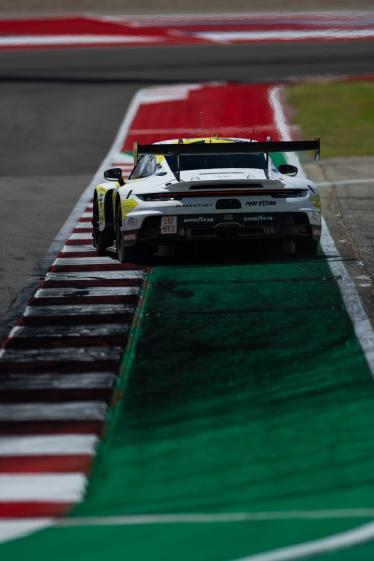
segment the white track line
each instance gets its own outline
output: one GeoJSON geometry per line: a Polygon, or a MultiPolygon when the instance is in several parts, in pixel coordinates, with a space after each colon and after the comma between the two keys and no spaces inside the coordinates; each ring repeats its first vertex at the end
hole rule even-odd
{"type": "Polygon", "coordinates": [[[83,304],[71,305],[49,306],[28,306],[25,310],[24,317],[30,317],[68,316],[87,315],[94,315],[98,316],[107,315],[130,313],[134,313],[134,306],[120,303],[121,304],[83,304]]]}
{"type": "Polygon", "coordinates": [[[122,44],[126,45],[144,43],[156,44],[164,42],[164,38],[160,36],[150,37],[151,36],[119,35],[69,35],[47,35],[37,36],[33,35],[29,36],[12,36],[0,37],[0,47],[32,47],[45,46],[94,45],[106,44],[109,45],[118,45],[122,44]]]}
{"type": "Polygon", "coordinates": [[[53,280],[61,281],[80,280],[94,280],[98,279],[117,280],[143,279],[145,275],[143,270],[120,270],[118,271],[93,271],[51,272],[47,273],[44,280],[46,281],[53,280]]]}
{"type": "Polygon", "coordinates": [[[119,262],[110,257],[100,257],[97,256],[93,257],[60,257],[55,260],[54,265],[58,266],[67,265],[75,265],[73,266],[82,265],[103,265],[101,264],[110,265],[119,265],[119,262]]]}
{"type": "Polygon", "coordinates": [[[87,245],[73,245],[71,246],[64,246],[62,249],[62,254],[69,253],[91,253],[96,256],[96,249],[87,245]]]}
{"type": "Polygon", "coordinates": [[[43,455],[50,456],[81,455],[94,455],[96,446],[98,442],[98,438],[93,435],[86,435],[64,434],[65,435],[45,436],[18,436],[0,437],[0,457],[15,456],[39,456],[43,455]]]}
{"type": "Polygon", "coordinates": [[[26,536],[31,533],[51,526],[53,522],[53,519],[45,518],[37,518],[35,519],[4,519],[0,520],[0,543],[9,540],[26,536]]]}
{"type": "MultiPolygon", "coordinates": [[[[95,420],[104,421],[107,409],[107,404],[103,402],[93,401],[82,401],[80,402],[52,403],[41,402],[12,404],[2,404],[0,410],[0,421],[7,422],[41,421],[48,420],[52,421],[61,420],[75,420],[80,421],[95,420]]],[[[0,501],[3,495],[0,492],[0,501]]]]}
{"type": "MultiPolygon", "coordinates": [[[[374,332],[370,322],[364,309],[355,286],[344,265],[326,223],[322,218],[322,227],[321,246],[327,258],[331,270],[339,286],[345,306],[353,325],[356,335],[359,340],[372,374],[374,377],[374,332]]],[[[279,131],[282,140],[291,140],[292,136],[286,118],[281,101],[279,87],[273,87],[270,92],[270,102],[273,108],[275,123],[279,131]]],[[[301,162],[296,154],[293,153],[288,156],[288,160],[302,170],[301,162]]]]}
{"type": "Polygon", "coordinates": [[[139,287],[135,286],[114,287],[110,286],[111,287],[75,287],[53,288],[45,288],[37,290],[34,296],[36,298],[71,297],[78,297],[83,299],[87,297],[114,296],[122,296],[137,295],[139,292],[139,287]]]}
{"type": "Polygon", "coordinates": [[[15,364],[19,364],[35,361],[46,361],[62,363],[67,362],[82,362],[109,361],[119,361],[123,352],[123,348],[119,346],[116,347],[112,346],[89,346],[87,347],[62,347],[50,348],[44,347],[29,349],[22,349],[21,354],[18,349],[7,348],[0,351],[0,361],[11,362],[15,364]]]}
{"type": "Polygon", "coordinates": [[[210,513],[184,513],[162,514],[150,514],[89,517],[63,518],[57,524],[65,527],[76,526],[122,526],[145,525],[172,524],[212,524],[245,522],[268,521],[297,520],[301,519],[306,520],[327,520],[331,519],[372,518],[374,514],[374,508],[369,509],[318,510],[312,511],[280,511],[246,512],[210,513]]]}
{"type": "MultiPolygon", "coordinates": [[[[86,232],[80,233],[82,232],[78,232],[76,233],[72,233],[68,238],[68,240],[83,240],[87,242],[87,244],[92,243],[92,236],[90,236],[90,234],[86,232]]],[[[78,221],[74,223],[76,224],[78,221]]]]}
{"type": "Polygon", "coordinates": [[[287,547],[265,553],[252,555],[233,560],[236,561],[289,561],[326,553],[335,552],[339,550],[350,548],[357,545],[374,540],[374,523],[370,523],[358,528],[328,537],[294,546],[287,547]]]}
{"type": "MultiPolygon", "coordinates": [[[[31,338],[36,339],[36,344],[39,337],[52,337],[56,338],[75,337],[105,337],[126,335],[129,329],[129,324],[106,324],[108,323],[100,324],[91,323],[93,324],[83,325],[81,324],[69,326],[56,326],[52,325],[36,327],[30,327],[18,326],[13,329],[9,336],[18,339],[31,338]]],[[[1,377],[0,379],[0,386],[1,384],[1,377]]]]}
{"type": "Polygon", "coordinates": [[[29,475],[20,475],[16,474],[8,475],[0,475],[0,503],[5,502],[17,502],[22,501],[74,503],[80,501],[86,485],[86,478],[83,474],[77,473],[67,474],[51,474],[29,475]]]}
{"type": "Polygon", "coordinates": [[[305,40],[321,40],[325,39],[330,40],[369,39],[374,38],[374,29],[353,29],[349,30],[345,29],[309,30],[296,30],[290,29],[288,30],[252,31],[216,31],[194,32],[193,36],[206,40],[214,42],[247,41],[275,41],[282,40],[286,41],[305,40]]]}
{"type": "Polygon", "coordinates": [[[110,388],[115,384],[116,377],[113,373],[107,372],[100,372],[98,373],[66,374],[49,374],[33,375],[13,373],[3,374],[0,378],[0,390],[25,391],[25,387],[28,390],[37,390],[54,389],[58,390],[75,389],[101,389],[110,388]]]}

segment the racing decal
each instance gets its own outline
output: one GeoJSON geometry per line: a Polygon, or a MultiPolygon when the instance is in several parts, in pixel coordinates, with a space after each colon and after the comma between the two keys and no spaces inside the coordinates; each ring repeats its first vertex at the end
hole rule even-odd
{"type": "Polygon", "coordinates": [[[182,206],[186,208],[213,208],[215,204],[211,203],[184,203],[182,200],[182,206]]]}
{"type": "Polygon", "coordinates": [[[142,223],[142,218],[138,216],[128,216],[125,222],[125,229],[131,229],[131,230],[140,228],[142,223]]]}
{"type": "Polygon", "coordinates": [[[261,206],[274,206],[278,203],[275,201],[268,201],[262,200],[258,201],[254,200],[256,201],[246,201],[245,205],[246,207],[261,206]]]}
{"type": "Polygon", "coordinates": [[[176,234],[177,232],[177,217],[175,216],[164,216],[162,217],[161,218],[161,234],[176,234]]]}
{"type": "Polygon", "coordinates": [[[98,202],[99,216],[99,222],[100,230],[104,229],[105,225],[105,195],[108,190],[108,188],[104,186],[100,185],[99,184],[96,188],[97,198],[98,202]]]}
{"type": "Polygon", "coordinates": [[[274,220],[274,217],[271,215],[255,215],[251,216],[244,216],[243,219],[244,222],[270,222],[274,220]]]}
{"type": "Polygon", "coordinates": [[[208,217],[201,216],[197,217],[185,218],[183,220],[183,224],[190,224],[203,223],[207,224],[210,223],[214,223],[214,218],[212,217],[208,217]]]}

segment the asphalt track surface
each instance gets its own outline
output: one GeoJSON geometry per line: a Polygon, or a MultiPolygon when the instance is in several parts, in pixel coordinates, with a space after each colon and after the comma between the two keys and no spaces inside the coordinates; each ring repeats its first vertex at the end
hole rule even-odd
{"type": "Polygon", "coordinates": [[[0,292],[0,314],[4,314],[37,263],[45,254],[52,240],[109,146],[129,101],[137,89],[149,85],[223,80],[245,82],[279,81],[310,76],[361,75],[374,72],[374,41],[349,43],[232,45],[230,46],[125,48],[41,50],[0,52],[0,117],[2,125],[0,129],[0,175],[2,179],[2,219],[0,227],[1,268],[4,282],[0,292]]]}

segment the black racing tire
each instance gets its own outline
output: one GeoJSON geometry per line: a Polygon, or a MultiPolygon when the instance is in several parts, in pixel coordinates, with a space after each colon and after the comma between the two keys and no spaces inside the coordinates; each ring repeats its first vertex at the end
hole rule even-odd
{"type": "Polygon", "coordinates": [[[136,246],[125,247],[123,242],[123,238],[121,230],[122,224],[122,216],[121,209],[119,208],[117,209],[116,232],[116,240],[117,256],[118,260],[122,263],[135,262],[139,256],[138,247],[136,246]]]}
{"type": "Polygon", "coordinates": [[[319,242],[314,240],[311,238],[306,238],[308,239],[298,241],[297,244],[297,254],[307,257],[312,257],[316,256],[319,244],[319,242]]]}
{"type": "Polygon", "coordinates": [[[93,230],[92,237],[93,235],[93,245],[96,250],[97,256],[104,256],[106,253],[106,247],[108,246],[104,232],[99,231],[99,212],[97,198],[95,195],[93,206],[93,216],[92,220],[93,230]]]}

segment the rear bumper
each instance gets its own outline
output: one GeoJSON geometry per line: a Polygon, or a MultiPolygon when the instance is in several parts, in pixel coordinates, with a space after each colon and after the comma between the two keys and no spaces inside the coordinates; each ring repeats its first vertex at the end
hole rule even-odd
{"type": "Polygon", "coordinates": [[[275,213],[205,214],[191,214],[174,216],[172,231],[167,233],[162,231],[161,215],[145,217],[139,230],[125,231],[124,236],[124,242],[127,247],[140,243],[150,245],[187,242],[195,240],[215,240],[224,239],[228,240],[253,239],[278,239],[291,240],[307,238],[319,241],[321,230],[320,222],[311,224],[308,213],[300,212],[279,212],[275,213]]]}

